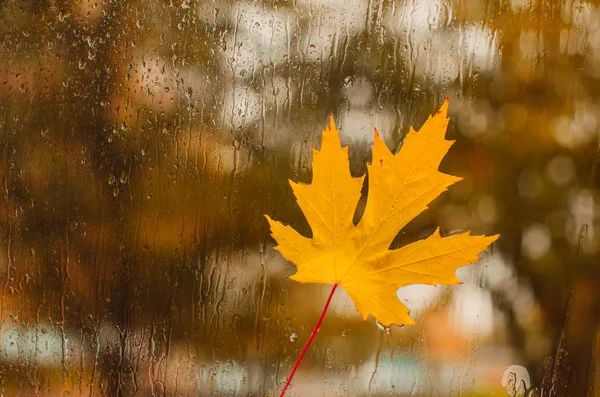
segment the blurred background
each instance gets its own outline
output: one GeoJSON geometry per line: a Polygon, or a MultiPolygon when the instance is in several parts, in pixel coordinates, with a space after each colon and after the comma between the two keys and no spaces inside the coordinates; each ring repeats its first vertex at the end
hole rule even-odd
{"type": "Polygon", "coordinates": [[[351,153],[351,170],[356,176],[365,172],[375,126],[391,149],[397,150],[410,126],[418,127],[450,97],[448,138],[457,141],[440,167],[444,172],[465,177],[405,228],[392,245],[396,247],[430,235],[438,225],[446,233],[502,234],[478,264],[458,271],[463,284],[455,287],[411,286],[397,291],[419,324],[382,330],[371,316],[365,323],[346,294],[339,289],[321,330],[295,378],[288,396],[600,396],[600,379],[595,371],[600,300],[597,151],[600,126],[600,3],[596,1],[502,0],[297,0],[243,1],[221,0],[3,0],[0,5],[0,394],[7,396],[277,396],[328,297],[329,286],[301,285],[286,278],[295,271],[273,248],[264,213],[311,234],[286,180],[310,182],[312,146],[320,146],[320,133],[332,112],[351,153]]]}

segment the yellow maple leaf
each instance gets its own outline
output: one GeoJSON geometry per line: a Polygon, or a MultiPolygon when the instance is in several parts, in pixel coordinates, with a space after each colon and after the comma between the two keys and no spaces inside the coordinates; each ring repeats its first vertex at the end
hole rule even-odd
{"type": "Polygon", "coordinates": [[[438,229],[429,237],[394,250],[389,250],[391,243],[402,228],[427,208],[428,204],[461,178],[439,172],[438,167],[454,141],[444,140],[448,122],[446,101],[436,115],[429,118],[418,132],[411,128],[398,153],[394,155],[375,131],[372,161],[368,166],[368,195],[364,213],[357,225],[353,225],[353,218],[361,193],[364,177],[353,178],[350,173],[347,147],[341,147],[338,131],[331,115],[330,124],[323,132],[321,151],[313,150],[313,177],[310,185],[290,182],[298,203],[312,230],[312,239],[302,236],[289,226],[285,226],[266,215],[273,237],[278,243],[277,250],[288,260],[297,265],[297,272],[289,278],[302,283],[336,284],[345,288],[365,321],[370,313],[384,326],[412,324],[408,308],[398,300],[396,292],[399,288],[411,284],[456,284],[461,282],[455,276],[456,269],[477,261],[480,253],[500,236],[471,236],[468,232],[442,238],[438,229]]]}

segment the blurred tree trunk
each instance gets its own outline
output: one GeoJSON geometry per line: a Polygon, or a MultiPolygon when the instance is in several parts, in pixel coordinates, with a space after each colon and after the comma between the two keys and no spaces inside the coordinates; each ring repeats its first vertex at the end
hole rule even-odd
{"type": "Polygon", "coordinates": [[[579,250],[576,260],[571,290],[565,312],[565,319],[553,362],[547,363],[543,381],[541,393],[542,397],[589,397],[594,396],[595,371],[595,355],[596,341],[600,316],[600,280],[597,263],[598,255],[582,255],[582,247],[587,231],[587,224],[581,230],[579,250]]]}

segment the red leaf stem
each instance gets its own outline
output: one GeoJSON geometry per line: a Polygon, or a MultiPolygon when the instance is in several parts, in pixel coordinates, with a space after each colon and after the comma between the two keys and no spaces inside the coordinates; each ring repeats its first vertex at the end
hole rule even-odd
{"type": "Polygon", "coordinates": [[[334,284],[320,316],[317,323],[304,347],[303,348],[292,370],[286,383],[281,392],[280,397],[284,397],[285,394],[303,358],[320,328],[333,296],[338,284],[334,284]]]}

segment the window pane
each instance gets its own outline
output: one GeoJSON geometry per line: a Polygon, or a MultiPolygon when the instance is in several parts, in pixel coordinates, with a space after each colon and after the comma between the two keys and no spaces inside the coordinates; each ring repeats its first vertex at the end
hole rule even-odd
{"type": "MultiPolygon", "coordinates": [[[[390,149],[398,151],[411,125],[418,129],[449,97],[449,139],[457,140],[440,167],[443,172],[464,177],[404,228],[390,246],[394,249],[431,235],[438,226],[444,236],[471,230],[474,235],[502,234],[480,263],[458,270],[459,286],[411,285],[396,292],[418,324],[384,329],[371,316],[364,322],[345,290],[338,289],[319,333],[296,374],[288,395],[323,396],[445,396],[512,395],[580,395],[600,382],[593,370],[600,305],[598,253],[597,155],[600,101],[600,10],[596,2],[524,0],[493,2],[481,0],[366,1],[308,0],[254,2],[226,0],[130,0],[33,1],[9,0],[0,3],[0,246],[0,382],[4,395],[278,396],[326,302],[331,286],[290,281],[296,267],[277,252],[264,214],[288,224],[307,237],[312,233],[287,181],[311,183],[313,148],[321,146],[321,132],[332,113],[349,150],[351,174],[362,176],[370,159],[375,127],[390,149]]],[[[354,219],[359,221],[367,193],[366,185],[354,219]]]]}

